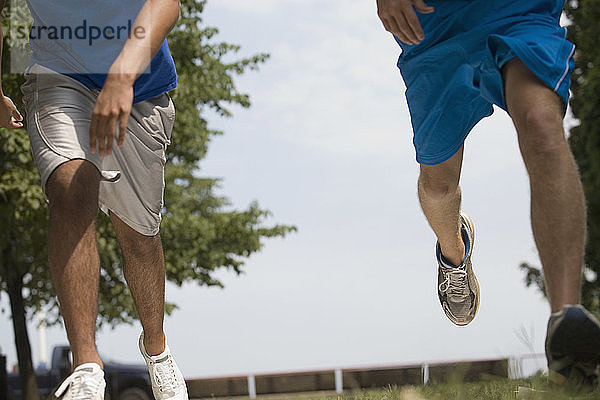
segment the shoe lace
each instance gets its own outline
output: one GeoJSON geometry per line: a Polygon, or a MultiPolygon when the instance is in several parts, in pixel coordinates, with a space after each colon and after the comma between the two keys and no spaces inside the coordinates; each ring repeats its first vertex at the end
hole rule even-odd
{"type": "Polygon", "coordinates": [[[469,295],[469,291],[467,275],[465,268],[459,267],[446,268],[442,267],[442,271],[444,279],[439,286],[439,291],[443,293],[447,293],[449,297],[454,301],[460,301],[465,299],[469,295]]]}
{"type": "Polygon", "coordinates": [[[157,384],[158,388],[161,392],[171,393],[175,393],[177,388],[179,385],[179,381],[175,366],[172,357],[168,356],[166,360],[154,364],[154,372],[155,380],[157,384]]]}
{"type": "Polygon", "coordinates": [[[95,376],[89,372],[81,370],[73,372],[59,387],[54,394],[58,398],[69,388],[70,400],[85,400],[101,398],[98,393],[100,391],[102,383],[102,379],[95,376]]]}

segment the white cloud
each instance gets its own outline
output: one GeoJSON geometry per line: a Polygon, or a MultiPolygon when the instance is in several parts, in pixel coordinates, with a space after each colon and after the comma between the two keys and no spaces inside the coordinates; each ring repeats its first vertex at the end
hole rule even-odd
{"type": "MultiPolygon", "coordinates": [[[[347,4],[337,2],[328,4],[327,14],[292,24],[283,37],[271,36],[269,51],[272,57],[262,69],[260,75],[241,80],[242,85],[249,85],[254,100],[253,119],[267,125],[269,130],[299,144],[323,149],[337,153],[388,153],[390,149],[410,148],[412,134],[403,94],[404,88],[395,64],[399,49],[390,36],[380,29],[373,9],[362,2],[347,4]]],[[[257,24],[267,23],[259,18],[257,24]]]]}

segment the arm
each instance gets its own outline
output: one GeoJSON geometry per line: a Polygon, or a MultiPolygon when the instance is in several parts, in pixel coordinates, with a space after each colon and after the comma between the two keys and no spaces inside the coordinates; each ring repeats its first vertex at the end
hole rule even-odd
{"type": "MultiPolygon", "coordinates": [[[[22,122],[23,118],[10,98],[4,95],[1,82],[1,62],[3,39],[2,27],[0,25],[0,128],[19,128],[23,126],[22,122]]],[[[0,0],[0,13],[4,10],[5,0],[0,0]]]]}
{"type": "Polygon", "coordinates": [[[105,83],[98,97],[93,111],[90,128],[90,147],[92,152],[97,152],[101,157],[111,154],[117,123],[119,124],[118,145],[123,143],[133,100],[133,85],[138,76],[143,72],[159,49],[166,36],[175,24],[179,15],[179,0],[146,0],[133,25],[131,37],[127,40],[123,48],[110,68],[105,83]]]}
{"type": "Polygon", "coordinates": [[[430,13],[434,12],[434,8],[428,5],[422,0],[377,0],[378,15],[386,30],[395,35],[401,41],[410,45],[420,43],[424,38],[424,34],[416,14],[415,10],[421,13],[430,13]]]}

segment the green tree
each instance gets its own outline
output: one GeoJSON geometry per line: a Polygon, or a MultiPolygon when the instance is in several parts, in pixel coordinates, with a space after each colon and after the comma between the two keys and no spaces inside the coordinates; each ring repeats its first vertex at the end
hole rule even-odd
{"type": "MultiPolygon", "coordinates": [[[[178,285],[191,281],[204,285],[223,285],[212,276],[215,269],[226,268],[240,274],[246,258],[261,249],[265,238],[282,237],[296,228],[292,226],[264,224],[270,213],[254,202],[242,210],[235,210],[227,198],[217,194],[220,180],[201,176],[199,166],[212,137],[223,133],[210,129],[204,115],[208,109],[223,117],[231,117],[229,106],[236,105],[246,108],[250,106],[249,96],[236,90],[234,77],[256,68],[269,57],[265,54],[230,61],[239,49],[236,45],[215,41],[216,28],[207,27],[201,17],[206,0],[181,0],[181,18],[169,37],[169,43],[179,76],[179,87],[171,93],[177,110],[177,115],[171,144],[168,148],[164,216],[161,231],[165,253],[167,279],[178,285]]],[[[27,400],[35,398],[36,391],[25,321],[36,308],[43,307],[48,311],[48,324],[60,322],[59,313],[46,266],[46,204],[30,154],[29,145],[23,130],[0,132],[0,143],[0,223],[3,227],[0,237],[0,290],[9,293],[20,369],[27,400]]],[[[99,253],[102,267],[99,296],[99,324],[111,326],[132,322],[137,318],[131,297],[123,279],[119,247],[107,217],[101,214],[97,226],[99,253]]],[[[2,76],[5,92],[18,104],[21,97],[18,87],[23,79],[10,74],[5,56],[2,76]]],[[[170,312],[177,306],[168,303],[166,312],[170,312]]]]}
{"type": "MultiPolygon", "coordinates": [[[[27,329],[27,317],[44,304],[52,307],[57,305],[50,282],[49,272],[46,266],[46,223],[47,215],[46,202],[39,183],[39,177],[32,158],[27,135],[24,129],[7,131],[1,128],[0,137],[0,227],[0,293],[5,292],[8,296],[19,365],[21,372],[20,377],[25,399],[37,399],[38,395],[31,357],[31,351],[27,329]]],[[[2,57],[2,85],[5,93],[15,100],[20,99],[19,87],[25,81],[21,74],[10,74],[10,57],[2,57]]],[[[23,46],[4,36],[3,48],[7,49],[8,45],[23,46]]]]}
{"type": "MultiPolygon", "coordinates": [[[[565,12],[571,23],[569,27],[569,39],[576,45],[575,66],[571,84],[572,96],[570,104],[574,115],[580,123],[569,131],[569,142],[579,167],[587,201],[588,217],[587,229],[588,237],[585,252],[584,278],[582,288],[582,304],[596,313],[600,313],[600,287],[597,282],[600,271],[600,75],[600,48],[596,42],[600,35],[600,0],[573,0],[566,3],[565,12]]],[[[543,276],[540,269],[525,263],[520,266],[526,272],[525,281],[528,286],[533,285],[538,288],[545,294],[543,276]]]]}
{"type": "Polygon", "coordinates": [[[44,198],[39,184],[39,179],[32,160],[27,136],[23,130],[0,133],[0,190],[0,241],[0,290],[7,293],[9,300],[18,358],[21,382],[25,394],[24,399],[37,399],[37,386],[34,378],[30,346],[26,326],[26,315],[43,304],[57,304],[51,293],[49,274],[46,267],[45,234],[46,207],[44,198]]]}

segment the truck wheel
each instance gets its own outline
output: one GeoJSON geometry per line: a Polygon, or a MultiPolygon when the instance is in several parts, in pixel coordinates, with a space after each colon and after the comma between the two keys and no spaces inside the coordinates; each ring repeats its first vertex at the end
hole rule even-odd
{"type": "Polygon", "coordinates": [[[119,395],[119,400],[151,400],[151,396],[144,390],[140,388],[136,387],[131,387],[122,391],[119,395]]]}

